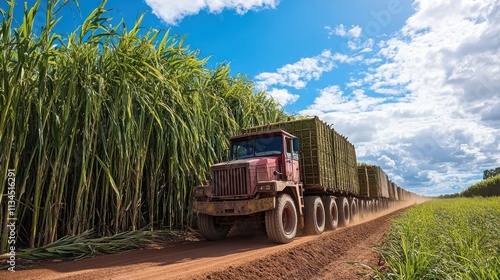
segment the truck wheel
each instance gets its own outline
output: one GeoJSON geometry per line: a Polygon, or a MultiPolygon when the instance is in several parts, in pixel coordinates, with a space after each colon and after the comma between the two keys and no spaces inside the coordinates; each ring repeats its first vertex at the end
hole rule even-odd
{"type": "Polygon", "coordinates": [[[374,207],[373,202],[374,201],[371,200],[367,201],[367,202],[369,206],[369,213],[371,216],[374,212],[374,207]]]}
{"type": "Polygon", "coordinates": [[[322,199],[325,210],[325,229],[330,230],[335,230],[338,226],[338,210],[335,198],[330,196],[326,196],[322,198],[322,199]]]}
{"type": "Polygon", "coordinates": [[[230,225],[224,224],[220,224],[220,218],[207,214],[199,213],[197,217],[198,228],[205,239],[213,241],[218,240],[224,239],[227,235],[231,227],[230,225]]]}
{"type": "Polygon", "coordinates": [[[364,200],[360,200],[359,203],[360,208],[359,206],[360,219],[361,218],[362,219],[366,218],[367,213],[366,204],[364,200]]]}
{"type": "Polygon", "coordinates": [[[309,234],[313,234],[318,235],[324,231],[325,227],[325,211],[323,203],[319,196],[309,196],[305,197],[304,204],[304,220],[305,232],[309,234]]]}
{"type": "Polygon", "coordinates": [[[346,226],[349,224],[350,218],[350,210],[349,203],[346,197],[337,197],[337,201],[339,220],[339,226],[346,226]]]}
{"type": "Polygon", "coordinates": [[[351,213],[350,214],[350,220],[353,221],[353,222],[358,220],[358,216],[359,214],[357,204],[357,200],[355,198],[351,198],[350,200],[349,198],[350,204],[350,209],[351,213]]]}
{"type": "Polygon", "coordinates": [[[296,235],[298,222],[296,209],[295,204],[292,198],[287,194],[281,194],[277,199],[276,204],[276,208],[266,211],[265,215],[265,219],[266,231],[268,236],[271,241],[276,243],[283,244],[293,241],[296,235]]]}

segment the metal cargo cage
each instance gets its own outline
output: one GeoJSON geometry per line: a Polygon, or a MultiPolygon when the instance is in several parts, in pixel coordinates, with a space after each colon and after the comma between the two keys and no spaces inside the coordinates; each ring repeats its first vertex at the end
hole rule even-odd
{"type": "Polygon", "coordinates": [[[355,150],[354,146],[343,136],[338,133],[329,125],[322,121],[317,117],[302,119],[278,123],[254,127],[242,129],[242,133],[249,133],[281,129],[286,131],[299,138],[300,147],[299,152],[301,168],[301,175],[306,192],[315,190],[336,193],[342,193],[359,194],[360,190],[358,179],[358,173],[355,150]]]}

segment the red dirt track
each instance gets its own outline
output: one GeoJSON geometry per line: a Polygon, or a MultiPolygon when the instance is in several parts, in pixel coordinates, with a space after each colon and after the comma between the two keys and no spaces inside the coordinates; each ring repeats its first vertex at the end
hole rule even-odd
{"type": "Polygon", "coordinates": [[[0,279],[149,279],[156,279],[359,279],[358,272],[365,271],[362,267],[348,264],[345,262],[361,262],[377,266],[378,256],[371,246],[379,244],[390,225],[392,219],[404,210],[391,209],[383,212],[367,221],[361,221],[347,227],[324,233],[319,236],[299,236],[291,244],[277,245],[269,242],[263,229],[245,231],[217,242],[197,241],[148,249],[128,251],[113,255],[106,255],[77,261],[45,262],[29,266],[16,267],[17,272],[0,271],[0,279]]]}

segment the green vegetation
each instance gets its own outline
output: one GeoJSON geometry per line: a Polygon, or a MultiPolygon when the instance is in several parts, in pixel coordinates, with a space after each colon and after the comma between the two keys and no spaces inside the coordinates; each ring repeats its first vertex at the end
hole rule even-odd
{"type": "Polygon", "coordinates": [[[493,177],[498,176],[500,175],[500,167],[498,167],[493,169],[487,170],[486,169],[483,173],[483,180],[485,180],[493,177]]]}
{"type": "MultiPolygon", "coordinates": [[[[66,36],[54,33],[54,27],[58,24],[57,10],[68,1],[47,1],[45,26],[37,29],[34,20],[39,8],[40,0],[31,8],[25,7],[24,20],[14,27],[12,0],[8,11],[0,10],[3,20],[0,27],[0,162],[0,176],[5,179],[9,169],[15,170],[15,207],[17,246],[41,247],[65,236],[79,235],[91,230],[99,237],[146,228],[173,228],[192,223],[194,219],[189,207],[192,187],[202,183],[208,178],[209,166],[221,158],[222,151],[228,148],[227,136],[236,134],[242,126],[258,125],[287,119],[281,107],[263,92],[255,93],[253,85],[244,75],[231,76],[228,65],[221,65],[212,70],[205,67],[207,60],[198,58],[198,53],[183,46],[183,38],[172,37],[166,32],[141,29],[141,17],[131,28],[124,23],[110,27],[110,19],[106,17],[105,1],[93,11],[78,29],[66,36]]],[[[8,217],[5,197],[0,195],[0,228],[4,228],[8,217]]],[[[0,254],[7,246],[8,231],[2,231],[0,254]]],[[[6,194],[7,182],[1,182],[0,193],[6,194]]]]}
{"type": "Polygon", "coordinates": [[[374,269],[376,275],[372,278],[383,279],[500,279],[500,197],[493,198],[461,198],[431,201],[411,208],[396,220],[384,244],[379,250],[386,263],[388,273],[383,273],[374,269]]]}
{"type": "Polygon", "coordinates": [[[485,197],[492,196],[500,196],[500,175],[493,177],[482,181],[468,188],[461,193],[461,196],[466,197],[481,196],[485,197]]]}
{"type": "Polygon", "coordinates": [[[436,198],[443,199],[456,198],[460,197],[460,193],[456,193],[452,194],[448,194],[440,195],[436,198]]]}

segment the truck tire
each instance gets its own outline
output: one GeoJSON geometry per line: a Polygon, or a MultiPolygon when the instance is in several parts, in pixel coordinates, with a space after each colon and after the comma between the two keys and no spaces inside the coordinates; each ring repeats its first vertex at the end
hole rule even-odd
{"type": "Polygon", "coordinates": [[[363,219],[364,217],[364,201],[360,199],[358,200],[357,201],[358,211],[359,219],[363,219]]]}
{"type": "Polygon", "coordinates": [[[304,204],[304,220],[305,232],[308,234],[320,235],[324,231],[325,227],[325,209],[322,201],[319,196],[309,196],[305,197],[304,204]]]}
{"type": "Polygon", "coordinates": [[[197,219],[198,227],[202,235],[206,240],[210,240],[212,241],[224,239],[227,235],[231,227],[231,225],[224,224],[220,224],[219,218],[208,214],[198,213],[197,219]]]}
{"type": "Polygon", "coordinates": [[[346,197],[337,197],[338,215],[339,217],[338,222],[339,226],[346,226],[349,224],[350,220],[350,210],[349,203],[346,197]]]}
{"type": "Polygon", "coordinates": [[[297,228],[298,222],[297,213],[295,204],[292,198],[287,194],[281,194],[276,200],[276,208],[266,211],[265,216],[265,220],[266,230],[268,237],[272,242],[282,244],[288,243],[294,240],[297,232],[297,228]]]}
{"type": "Polygon", "coordinates": [[[335,197],[330,196],[326,196],[322,198],[322,199],[325,211],[325,229],[328,230],[335,230],[338,226],[338,211],[337,204],[335,198],[335,197]]]}
{"type": "Polygon", "coordinates": [[[360,217],[361,219],[365,219],[366,218],[368,213],[366,201],[362,200],[360,200],[360,217]]]}
{"type": "Polygon", "coordinates": [[[368,214],[372,215],[373,213],[373,201],[371,200],[369,200],[365,203],[368,203],[368,214]]]}
{"type": "Polygon", "coordinates": [[[350,204],[350,220],[353,221],[353,222],[358,220],[359,216],[358,208],[357,203],[357,199],[353,198],[351,198],[350,200],[349,198],[350,204]]]}

